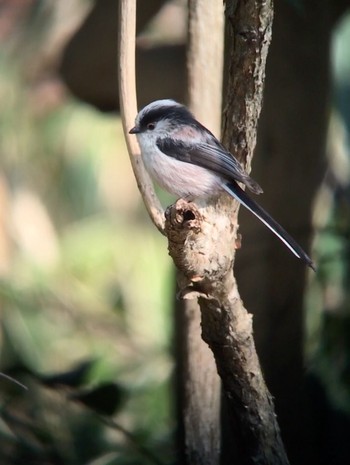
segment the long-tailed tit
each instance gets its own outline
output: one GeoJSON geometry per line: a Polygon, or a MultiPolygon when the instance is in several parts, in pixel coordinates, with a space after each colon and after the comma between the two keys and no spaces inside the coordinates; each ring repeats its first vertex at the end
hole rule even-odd
{"type": "Polygon", "coordinates": [[[298,244],[264,209],[248,196],[238,183],[242,183],[252,192],[256,194],[262,193],[261,187],[247,174],[233,155],[229,153],[211,132],[198,122],[186,107],[172,100],[166,99],[152,102],[141,110],[136,117],[135,126],[128,133],[137,135],[145,167],[153,179],[163,188],[170,193],[183,198],[190,199],[214,196],[224,190],[237,200],[249,210],[273,232],[293,253],[297,257],[314,269],[314,264],[305,252],[298,244]]]}

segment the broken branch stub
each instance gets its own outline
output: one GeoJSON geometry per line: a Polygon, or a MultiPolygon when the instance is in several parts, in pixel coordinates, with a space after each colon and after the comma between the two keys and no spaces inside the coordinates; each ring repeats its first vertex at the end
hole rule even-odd
{"type": "Polygon", "coordinates": [[[176,203],[167,208],[166,212],[165,231],[168,238],[168,246],[169,254],[173,259],[176,266],[184,275],[188,283],[181,283],[180,292],[182,291],[181,287],[191,285],[201,292],[215,296],[223,283],[223,279],[228,273],[232,274],[233,259],[236,246],[237,222],[233,220],[236,211],[232,210],[232,216],[225,214],[220,206],[223,200],[212,201],[204,207],[198,202],[194,203],[179,199],[176,203]]]}

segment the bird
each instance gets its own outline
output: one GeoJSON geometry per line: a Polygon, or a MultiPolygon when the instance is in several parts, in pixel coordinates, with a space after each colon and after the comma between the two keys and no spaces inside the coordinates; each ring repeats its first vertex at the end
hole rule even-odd
{"type": "Polygon", "coordinates": [[[240,184],[244,185],[252,194],[261,194],[263,190],[256,181],[251,178],[238,161],[205,126],[198,122],[186,106],[171,99],[161,99],[150,103],[140,110],[135,119],[135,126],[129,130],[130,134],[136,135],[145,167],[153,180],[162,188],[171,194],[187,200],[194,200],[198,198],[207,198],[218,195],[224,191],[234,198],[254,215],[281,240],[288,249],[298,258],[315,271],[315,265],[303,249],[280,224],[243,189],[240,184]]]}

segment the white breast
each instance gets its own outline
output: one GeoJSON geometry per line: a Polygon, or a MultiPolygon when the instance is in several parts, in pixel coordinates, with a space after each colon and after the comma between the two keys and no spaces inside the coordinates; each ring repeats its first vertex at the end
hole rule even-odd
{"type": "Polygon", "coordinates": [[[218,193],[221,188],[222,183],[220,177],[208,170],[199,166],[177,160],[166,155],[159,150],[154,143],[140,134],[139,141],[141,147],[143,160],[146,168],[152,178],[165,190],[170,193],[183,198],[188,197],[196,198],[201,197],[207,197],[218,193]]]}

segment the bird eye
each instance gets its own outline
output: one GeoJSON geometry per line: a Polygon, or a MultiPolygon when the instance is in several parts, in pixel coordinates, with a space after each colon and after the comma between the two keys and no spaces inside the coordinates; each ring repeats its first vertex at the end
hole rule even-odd
{"type": "Polygon", "coordinates": [[[152,131],[153,130],[155,129],[155,125],[154,123],[151,123],[147,124],[147,129],[152,131]]]}

